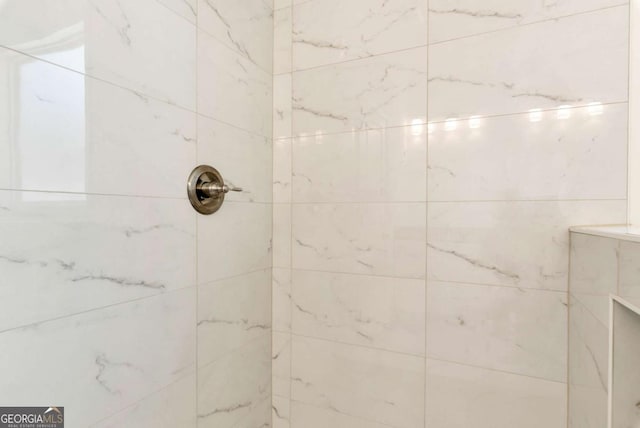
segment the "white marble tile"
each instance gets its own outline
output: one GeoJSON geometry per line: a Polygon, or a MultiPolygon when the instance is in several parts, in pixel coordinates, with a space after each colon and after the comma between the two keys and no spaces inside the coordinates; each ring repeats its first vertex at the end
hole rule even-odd
{"type": "Polygon", "coordinates": [[[586,387],[578,385],[571,385],[569,396],[569,407],[568,428],[599,428],[606,427],[607,421],[607,394],[604,390],[597,388],[586,387]]]}
{"type": "Polygon", "coordinates": [[[566,291],[568,279],[569,236],[568,229],[571,225],[590,224],[613,224],[624,223],[626,216],[626,201],[551,201],[547,202],[484,202],[430,203],[428,209],[429,240],[428,249],[429,278],[434,280],[511,286],[566,291]]]}
{"type": "Polygon", "coordinates": [[[275,9],[279,9],[292,6],[292,0],[274,0],[274,7],[275,9]]]}
{"type": "MultiPolygon", "coordinates": [[[[267,137],[259,136],[202,116],[198,116],[198,164],[209,164],[219,170],[227,184],[243,188],[243,192],[230,192],[225,197],[225,201],[270,202],[272,198],[272,187],[270,183],[272,175],[272,147],[271,140],[267,137]]],[[[180,184],[184,188],[184,177],[180,184]]]]}
{"type": "Polygon", "coordinates": [[[361,129],[378,128],[424,122],[426,115],[427,48],[419,48],[410,50],[293,73],[293,107],[294,135],[310,135],[320,133],[348,131],[361,129]]]}
{"type": "Polygon", "coordinates": [[[277,396],[274,395],[272,405],[272,428],[290,428],[291,425],[290,422],[291,404],[290,399],[277,396]]]}
{"type": "Polygon", "coordinates": [[[289,139],[274,140],[273,147],[273,203],[284,203],[291,202],[292,192],[292,141],[289,139]]]}
{"type": "Polygon", "coordinates": [[[181,200],[80,195],[52,193],[1,191],[0,196],[0,263],[3,280],[0,286],[0,331],[15,327],[195,285],[195,217],[187,201],[181,200]]]}
{"type": "Polygon", "coordinates": [[[235,350],[270,331],[271,325],[271,308],[265,302],[270,302],[271,286],[271,269],[259,271],[222,280],[199,287],[198,292],[198,365],[202,367],[219,357],[235,350]]]}
{"type": "Polygon", "coordinates": [[[274,139],[290,138],[292,134],[292,101],[291,97],[292,85],[292,75],[289,73],[274,76],[274,95],[273,118],[274,122],[273,127],[273,135],[274,139]]]}
{"type": "Polygon", "coordinates": [[[293,49],[294,69],[302,69],[360,58],[425,45],[427,41],[427,2],[423,0],[395,0],[383,1],[357,0],[348,1],[336,0],[325,0],[302,3],[294,8],[293,21],[293,49]]]}
{"type": "Polygon", "coordinates": [[[290,267],[291,263],[291,206],[288,204],[273,204],[273,266],[284,268],[290,267]]]}
{"type": "Polygon", "coordinates": [[[429,43],[435,43],[456,38],[498,30],[579,13],[622,4],[627,2],[624,0],[521,0],[517,1],[507,0],[491,0],[480,3],[474,0],[429,0],[429,43]]]}
{"type": "Polygon", "coordinates": [[[272,338],[272,392],[275,400],[276,396],[289,398],[291,390],[291,334],[274,331],[272,338]]]}
{"type": "Polygon", "coordinates": [[[198,112],[204,115],[266,137],[272,136],[272,117],[269,113],[272,108],[272,93],[273,85],[271,73],[266,72],[240,54],[231,49],[203,31],[198,31],[198,112]]]}
{"type": "Polygon", "coordinates": [[[609,321],[610,310],[609,303],[609,296],[589,294],[590,293],[576,293],[570,292],[569,295],[570,301],[575,301],[585,308],[602,326],[609,326],[609,321]]]}
{"type": "Polygon", "coordinates": [[[291,332],[291,278],[292,274],[290,269],[276,268],[273,269],[272,296],[273,328],[278,331],[285,332],[291,332]]]}
{"type": "Polygon", "coordinates": [[[427,289],[427,351],[428,357],[561,382],[566,382],[567,348],[567,304],[566,293],[547,291],[520,289],[512,287],[490,286],[429,282],[427,289]]]}
{"type": "Polygon", "coordinates": [[[570,262],[570,292],[581,300],[592,298],[602,301],[605,307],[606,316],[601,318],[603,323],[607,324],[609,308],[608,295],[617,293],[618,277],[618,259],[620,255],[620,242],[614,239],[577,233],[571,233],[570,262]]]}
{"type": "Polygon", "coordinates": [[[539,121],[531,122],[531,114],[470,119],[429,125],[433,131],[429,136],[429,197],[431,201],[593,199],[626,199],[627,161],[627,129],[628,115],[626,103],[561,110],[564,118],[558,118],[558,111],[539,112],[539,121]]]}
{"type": "Polygon", "coordinates": [[[250,413],[238,421],[232,428],[271,428],[272,410],[273,409],[270,395],[262,397],[256,406],[252,408],[250,413]]]}
{"type": "MultiPolygon", "coordinates": [[[[400,428],[421,426],[424,422],[424,358],[325,341],[310,339],[294,336],[292,352],[292,399],[329,410],[386,424],[400,428]]],[[[294,414],[293,425],[297,424],[294,414]]]]}
{"type": "Polygon", "coordinates": [[[174,106],[148,98],[138,93],[117,87],[31,57],[6,50],[0,50],[0,85],[5,85],[0,91],[2,98],[16,100],[11,104],[12,113],[0,115],[0,153],[4,159],[0,177],[0,186],[6,189],[37,190],[174,197],[185,198],[184,181],[195,161],[195,114],[174,106]]]}
{"type": "Polygon", "coordinates": [[[0,17],[0,44],[28,54],[69,68],[193,110],[196,102],[195,74],[196,60],[195,44],[196,32],[192,24],[155,0],[143,0],[132,2],[117,2],[109,0],[27,0],[6,5],[0,17]]]}
{"type": "Polygon", "coordinates": [[[566,384],[439,361],[427,360],[426,428],[433,428],[543,428],[566,428],[566,384]]]}
{"type": "Polygon", "coordinates": [[[266,269],[271,266],[272,256],[271,252],[272,240],[272,208],[271,204],[231,202],[227,201],[213,216],[198,215],[198,284],[205,284],[216,280],[259,270],[266,269]]]}
{"type": "Polygon", "coordinates": [[[619,252],[618,290],[618,294],[625,299],[636,299],[640,297],[640,243],[625,241],[620,241],[619,252]]]}
{"type": "Polygon", "coordinates": [[[176,13],[193,23],[196,23],[197,13],[197,0],[157,0],[159,3],[164,5],[176,13]]]}
{"type": "Polygon", "coordinates": [[[347,415],[327,408],[317,407],[294,401],[291,402],[291,421],[293,427],[316,428],[389,428],[389,425],[378,423],[368,420],[347,415]]]}
{"type": "Polygon", "coordinates": [[[606,426],[607,414],[608,366],[609,341],[608,336],[608,327],[602,324],[579,302],[571,298],[569,326],[569,412],[570,426],[574,428],[583,427],[593,428],[606,426]]]}
{"type": "Polygon", "coordinates": [[[424,201],[426,197],[426,124],[417,124],[412,126],[295,138],[293,145],[293,202],[351,202],[424,201]]]}
{"type": "Polygon", "coordinates": [[[326,273],[294,270],[292,278],[293,299],[292,318],[293,333],[313,337],[417,355],[425,355],[425,284],[423,280],[326,273]]]}
{"type": "Polygon", "coordinates": [[[273,53],[274,57],[273,62],[273,70],[274,74],[289,73],[292,69],[292,7],[280,8],[274,12],[274,40],[273,53]]]}
{"type": "Polygon", "coordinates": [[[198,376],[198,428],[230,428],[235,427],[237,423],[258,411],[263,411],[263,404],[266,400],[269,405],[266,412],[267,419],[270,415],[271,393],[271,359],[270,352],[272,335],[268,333],[231,354],[227,355],[200,369],[198,376]]]}
{"type": "Polygon", "coordinates": [[[640,314],[624,305],[614,301],[613,306],[613,325],[612,364],[612,381],[611,400],[612,428],[626,428],[640,425],[640,395],[638,388],[640,381],[640,371],[638,367],[638,355],[640,355],[640,314]]]}
{"type": "Polygon", "coordinates": [[[196,428],[196,376],[194,372],[118,413],[91,426],[97,428],[124,428],[159,427],[168,428],[173,427],[196,428]]]}
{"type": "Polygon", "coordinates": [[[293,246],[292,251],[294,268],[349,273],[355,273],[412,278],[423,278],[425,274],[425,231],[426,206],[420,203],[392,204],[326,204],[312,205],[302,204],[293,206],[293,246]]]}
{"type": "Polygon", "coordinates": [[[268,0],[245,0],[241,2],[233,0],[198,0],[198,27],[207,32],[232,49],[238,52],[246,59],[270,73],[272,69],[273,51],[273,19],[272,2],[268,0]]]}
{"type": "Polygon", "coordinates": [[[195,364],[195,288],[190,288],[125,304],[106,308],[10,331],[0,334],[0,345],[3,350],[0,356],[0,370],[3,381],[0,390],[0,400],[10,406],[19,406],[27,402],[50,403],[64,403],[66,421],[69,426],[87,426],[128,407],[191,373],[195,364]]]}
{"type": "Polygon", "coordinates": [[[615,102],[627,100],[628,6],[618,7],[469,38],[460,39],[431,46],[429,50],[429,121],[483,115],[525,112],[531,109],[552,108],[567,105],[585,105],[591,102],[615,102]]]}

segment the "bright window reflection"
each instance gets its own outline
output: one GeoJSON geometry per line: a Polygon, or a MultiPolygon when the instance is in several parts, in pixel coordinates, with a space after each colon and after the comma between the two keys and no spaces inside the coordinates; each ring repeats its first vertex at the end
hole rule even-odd
{"type": "Polygon", "coordinates": [[[481,118],[478,116],[473,116],[469,118],[469,122],[468,122],[470,130],[471,129],[476,129],[480,127],[481,123],[481,118]]]}
{"type": "Polygon", "coordinates": [[[458,125],[458,119],[454,118],[450,118],[445,121],[445,130],[449,131],[453,131],[457,129],[458,125]]]}
{"type": "Polygon", "coordinates": [[[529,121],[532,122],[540,122],[542,119],[542,114],[543,114],[541,109],[532,109],[530,110],[529,111],[529,121]]]}
{"type": "Polygon", "coordinates": [[[567,119],[571,117],[571,106],[567,105],[564,105],[557,108],[557,118],[561,120],[567,119]]]}
{"type": "Polygon", "coordinates": [[[604,110],[602,103],[598,102],[593,102],[588,104],[588,111],[591,116],[593,116],[602,115],[604,110]]]}
{"type": "Polygon", "coordinates": [[[418,136],[422,135],[424,127],[422,120],[418,119],[414,119],[411,123],[411,132],[413,136],[418,136]]]}
{"type": "MultiPolygon", "coordinates": [[[[15,137],[16,147],[17,173],[22,189],[62,189],[73,192],[82,192],[86,191],[85,117],[85,92],[84,79],[77,74],[43,62],[34,60],[23,64],[19,68],[17,117],[14,122],[17,126],[15,137]]],[[[84,47],[45,54],[44,58],[56,63],[76,63],[84,64],[84,47]]],[[[77,200],[76,196],[64,194],[25,192],[22,199],[30,201],[55,200],[77,200]]]]}

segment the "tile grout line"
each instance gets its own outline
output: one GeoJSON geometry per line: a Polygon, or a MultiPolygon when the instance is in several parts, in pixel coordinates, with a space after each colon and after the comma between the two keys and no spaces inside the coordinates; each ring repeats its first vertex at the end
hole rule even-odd
{"type": "MultiPolygon", "coordinates": [[[[370,205],[405,205],[428,204],[438,205],[451,204],[476,204],[499,203],[558,203],[581,202],[625,202],[627,199],[623,197],[613,197],[611,198],[573,198],[545,199],[501,199],[455,200],[407,201],[397,200],[381,201],[313,201],[295,202],[292,204],[299,207],[310,206],[328,205],[343,206],[370,205]]],[[[279,202],[275,205],[285,205],[286,203],[279,202]]],[[[257,204],[266,204],[264,203],[254,203],[257,204]]]]}
{"type": "Polygon", "coordinates": [[[566,303],[567,301],[566,322],[567,329],[566,348],[566,401],[565,405],[566,417],[566,426],[569,427],[570,415],[569,411],[570,409],[570,378],[571,344],[571,321],[572,301],[573,299],[571,293],[571,276],[573,238],[573,234],[569,231],[569,255],[568,259],[567,282],[566,303]]]}
{"type": "Polygon", "coordinates": [[[574,13],[566,15],[561,15],[556,17],[552,17],[504,28],[482,32],[435,42],[428,44],[424,44],[416,45],[411,47],[392,50],[362,57],[354,58],[342,61],[334,62],[296,69],[292,67],[292,72],[295,73],[319,69],[325,67],[329,67],[352,62],[365,60],[386,55],[403,52],[415,49],[418,49],[430,46],[438,46],[443,44],[476,37],[484,36],[484,35],[517,30],[535,25],[562,20],[578,16],[596,13],[603,11],[623,7],[629,3],[620,3],[620,4],[589,10],[574,13]]]}
{"type": "Polygon", "coordinates": [[[513,371],[499,369],[447,359],[426,355],[422,355],[383,348],[375,347],[349,342],[339,341],[316,336],[312,336],[299,333],[292,333],[292,336],[313,341],[331,344],[368,350],[374,352],[378,352],[400,356],[408,357],[421,360],[432,360],[468,367],[500,373],[539,380],[563,385],[567,382],[550,379],[539,376],[534,376],[513,371]]]}
{"type": "MultiPolygon", "coordinates": [[[[424,292],[424,360],[423,365],[424,369],[423,378],[423,383],[424,387],[423,394],[423,427],[427,428],[428,394],[428,369],[427,365],[428,345],[428,283],[429,253],[428,249],[429,235],[429,170],[430,158],[429,154],[431,134],[428,131],[428,125],[426,125],[427,129],[425,155],[425,179],[426,183],[425,190],[425,239],[424,292]]],[[[429,45],[430,39],[430,0],[425,0],[427,7],[427,15],[426,19],[427,25],[426,71],[426,94],[425,107],[426,121],[428,122],[430,108],[429,97],[429,72],[430,68],[429,53],[431,49],[429,45]]]]}
{"type": "Polygon", "coordinates": [[[617,4],[583,11],[555,17],[551,17],[514,26],[497,29],[484,32],[476,33],[464,36],[457,37],[436,42],[433,43],[434,46],[450,42],[472,38],[474,37],[497,33],[532,26],[538,24],[552,22],[583,15],[592,14],[607,10],[618,8],[630,4],[628,3],[619,3],[617,4]]]}
{"type": "Polygon", "coordinates": [[[167,390],[172,387],[179,382],[183,381],[188,377],[196,373],[196,368],[194,365],[194,372],[189,372],[148,394],[115,412],[98,420],[91,423],[88,427],[94,427],[101,423],[119,415],[124,414],[129,410],[134,408],[148,399],[158,394],[167,390]]]}
{"type": "Polygon", "coordinates": [[[274,309],[274,285],[275,235],[275,221],[274,186],[275,169],[274,156],[275,143],[274,132],[275,114],[274,116],[275,84],[274,76],[275,74],[275,14],[275,0],[271,0],[271,85],[271,106],[270,110],[271,122],[271,155],[270,159],[271,171],[270,178],[271,188],[271,262],[269,282],[270,293],[269,294],[269,300],[270,323],[271,327],[270,329],[269,372],[270,394],[269,401],[269,419],[271,428],[274,424],[274,413],[275,408],[274,401],[274,390],[273,386],[274,372],[273,367],[274,363],[274,309]]]}
{"type": "MultiPolygon", "coordinates": [[[[417,124],[405,124],[389,125],[378,127],[366,127],[352,130],[330,131],[324,131],[308,135],[304,132],[294,133],[287,137],[279,137],[275,140],[300,139],[312,139],[318,137],[355,134],[373,131],[381,131],[389,129],[410,128],[417,125],[433,125],[444,124],[450,119],[455,119],[459,121],[464,121],[476,116],[471,114],[466,114],[458,117],[437,119],[432,121],[424,120],[417,124]]],[[[477,118],[490,120],[504,118],[513,118],[530,115],[530,111],[521,110],[512,112],[483,114],[477,116],[477,118]]],[[[630,104],[628,100],[609,101],[601,103],[602,106],[622,106],[630,104]]],[[[565,109],[568,111],[582,110],[589,107],[589,102],[582,104],[573,105],[565,109]]],[[[538,109],[540,113],[545,113],[557,111],[560,106],[554,106],[538,109]]]]}
{"type": "MultiPolygon", "coordinates": [[[[426,282],[450,284],[454,286],[485,287],[495,287],[513,289],[517,289],[525,292],[530,291],[534,291],[554,293],[564,293],[566,290],[560,289],[533,287],[526,287],[514,285],[476,282],[472,281],[462,281],[427,277],[426,282]]],[[[291,268],[279,266],[275,266],[274,269],[298,272],[303,272],[316,273],[330,275],[339,275],[359,277],[369,277],[393,280],[416,281],[422,281],[426,278],[420,277],[416,277],[398,276],[375,274],[359,273],[342,271],[324,270],[305,268],[291,268]]],[[[236,276],[241,276],[246,274],[240,274],[236,276]]],[[[260,268],[258,271],[264,270],[260,268]]]]}
{"type": "Polygon", "coordinates": [[[0,334],[9,333],[17,330],[21,330],[34,327],[75,317],[112,308],[140,302],[143,301],[163,297],[171,294],[183,292],[193,288],[197,288],[196,284],[189,285],[159,293],[147,295],[124,301],[112,303],[107,305],[101,306],[79,311],[58,316],[28,323],[6,329],[0,330],[0,334]]]}
{"type": "MultiPolygon", "coordinates": [[[[200,38],[198,28],[199,15],[198,10],[200,1],[196,0],[195,9],[196,7],[196,27],[195,48],[196,56],[195,79],[194,83],[195,87],[196,132],[196,164],[199,164],[201,139],[200,132],[200,123],[201,119],[198,114],[200,97],[199,90],[199,66],[200,44],[200,38]]],[[[200,345],[199,340],[198,324],[200,317],[200,295],[199,290],[200,286],[196,287],[196,304],[195,311],[196,315],[195,324],[195,361],[195,405],[195,412],[194,419],[197,424],[200,409],[199,386],[200,385],[199,354],[200,345]]],[[[198,285],[200,281],[199,274],[199,257],[200,253],[199,226],[200,220],[196,211],[195,214],[195,223],[196,237],[195,241],[196,257],[196,282],[198,285]]]]}
{"type": "MultiPolygon", "coordinates": [[[[289,344],[289,374],[288,378],[289,388],[289,428],[295,428],[292,415],[293,385],[294,350],[293,343],[293,308],[294,304],[293,299],[294,294],[293,273],[294,272],[293,255],[294,248],[293,243],[294,218],[293,199],[294,195],[293,188],[294,184],[293,180],[294,162],[294,145],[295,141],[291,139],[288,144],[289,152],[289,187],[288,191],[289,211],[289,267],[288,273],[289,279],[289,312],[288,316],[289,324],[289,332],[288,336],[289,344]]],[[[290,75],[288,101],[287,108],[290,114],[289,135],[292,136],[295,128],[293,110],[294,81],[293,64],[294,59],[293,50],[293,37],[295,13],[294,13],[296,5],[292,1],[291,6],[289,24],[289,35],[287,36],[289,55],[289,68],[290,75]]]]}
{"type": "MultiPolygon", "coordinates": [[[[87,79],[94,81],[129,92],[133,93],[149,100],[204,117],[229,126],[252,135],[263,138],[268,138],[268,136],[262,134],[224,121],[220,119],[198,112],[197,105],[195,105],[191,108],[175,103],[168,99],[164,99],[147,93],[142,90],[116,83],[110,80],[82,72],[64,65],[53,62],[44,58],[40,57],[0,44],[0,48],[32,59],[32,60],[51,65],[77,75],[83,76],[87,79]]],[[[195,68],[197,69],[197,51],[196,54],[196,64],[195,68]]],[[[197,41],[197,32],[194,38],[197,41]]]]}

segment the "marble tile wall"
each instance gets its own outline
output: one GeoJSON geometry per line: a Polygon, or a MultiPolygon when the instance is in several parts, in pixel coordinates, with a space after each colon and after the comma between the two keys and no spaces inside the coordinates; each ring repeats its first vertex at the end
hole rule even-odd
{"type": "Polygon", "coordinates": [[[569,428],[585,427],[589,428],[606,426],[607,419],[609,368],[610,295],[616,295],[636,305],[640,302],[638,281],[640,266],[640,242],[625,239],[614,235],[606,236],[586,230],[571,232],[571,264],[569,300],[570,304],[569,347],[569,428]]]}
{"type": "Polygon", "coordinates": [[[515,426],[565,428],[567,421],[567,371],[569,251],[569,225],[624,223],[626,219],[628,5],[625,0],[554,1],[516,0],[481,2],[469,0],[279,0],[274,3],[274,136],[273,405],[274,428],[345,427],[511,428],[515,426]]]}
{"type": "Polygon", "coordinates": [[[18,406],[52,404],[65,406],[68,426],[125,427],[199,427],[234,428],[271,426],[272,143],[272,58],[273,6],[270,1],[192,0],[146,0],[121,2],[113,0],[28,0],[0,3],[0,303],[0,378],[0,402],[18,406]],[[186,197],[185,184],[192,167],[204,163],[217,167],[229,182],[246,190],[229,195],[221,211],[210,217],[196,215],[186,197]]]}

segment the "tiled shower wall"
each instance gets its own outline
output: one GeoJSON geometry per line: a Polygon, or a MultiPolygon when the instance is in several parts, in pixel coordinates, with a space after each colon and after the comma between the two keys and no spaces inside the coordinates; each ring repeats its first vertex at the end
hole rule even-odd
{"type": "Polygon", "coordinates": [[[4,405],[63,405],[69,427],[256,427],[270,424],[270,344],[272,105],[272,4],[266,1],[194,0],[25,0],[0,2],[0,362],[0,402],[4,405]],[[208,217],[197,215],[186,198],[186,180],[192,168],[203,162],[217,167],[231,184],[244,187],[246,192],[230,194],[220,212],[208,217]]]}
{"type": "Polygon", "coordinates": [[[570,386],[569,409],[569,428],[598,428],[607,426],[608,416],[610,307],[610,295],[616,295],[633,304],[640,302],[640,286],[638,282],[638,272],[640,264],[640,242],[623,234],[600,234],[587,230],[580,230],[571,233],[570,318],[569,378],[570,386]]]}
{"type": "Polygon", "coordinates": [[[292,0],[276,0],[274,20],[274,152],[273,386],[274,428],[374,427],[485,428],[561,428],[567,424],[567,301],[569,245],[568,226],[626,222],[628,3],[614,0],[499,0],[489,3],[470,0],[292,0]]]}

